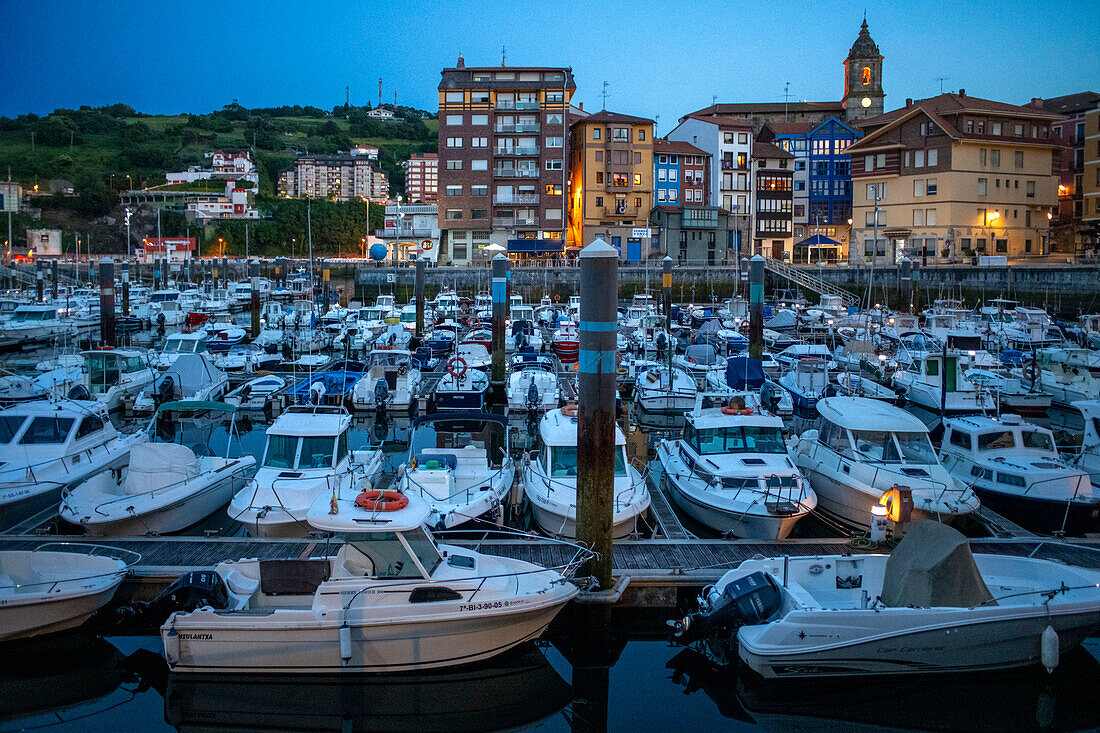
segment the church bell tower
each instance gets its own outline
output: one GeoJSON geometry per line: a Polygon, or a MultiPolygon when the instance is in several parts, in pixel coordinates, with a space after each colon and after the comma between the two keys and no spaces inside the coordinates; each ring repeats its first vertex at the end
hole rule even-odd
{"type": "Polygon", "coordinates": [[[845,71],[845,89],[844,98],[845,116],[848,121],[868,118],[883,114],[884,110],[884,93],[882,87],[882,67],[883,57],[870,35],[865,18],[860,31],[844,63],[845,71]]]}

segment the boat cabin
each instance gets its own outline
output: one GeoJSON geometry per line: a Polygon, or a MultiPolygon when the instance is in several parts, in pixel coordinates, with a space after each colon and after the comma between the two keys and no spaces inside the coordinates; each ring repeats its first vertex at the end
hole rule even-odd
{"type": "Polygon", "coordinates": [[[329,470],[339,467],[348,457],[348,431],[351,421],[350,416],[343,407],[325,406],[293,405],[280,415],[267,430],[267,441],[260,466],[264,468],[285,470],[281,477],[298,478],[294,471],[315,470],[329,470]]]}

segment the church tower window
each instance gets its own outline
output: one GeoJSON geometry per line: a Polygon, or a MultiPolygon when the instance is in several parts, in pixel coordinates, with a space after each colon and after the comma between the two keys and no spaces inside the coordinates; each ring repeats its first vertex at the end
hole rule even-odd
{"type": "Polygon", "coordinates": [[[871,81],[871,70],[869,66],[864,66],[862,70],[862,85],[866,86],[870,85],[871,81]]]}

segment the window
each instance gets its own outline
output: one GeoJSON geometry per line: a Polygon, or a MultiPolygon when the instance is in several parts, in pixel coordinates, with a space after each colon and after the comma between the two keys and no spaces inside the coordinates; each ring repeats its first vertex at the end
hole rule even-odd
{"type": "Polygon", "coordinates": [[[464,120],[463,115],[447,115],[445,119],[447,125],[462,125],[464,120]]]}
{"type": "Polygon", "coordinates": [[[795,191],[805,191],[806,182],[801,180],[795,181],[794,186],[795,191]]]}
{"type": "Polygon", "coordinates": [[[446,160],[446,169],[451,170],[462,170],[462,160],[446,160]]]}
{"type": "Polygon", "coordinates": [[[546,146],[549,148],[563,148],[563,137],[546,137],[546,146]]]}
{"type": "Polygon", "coordinates": [[[629,128],[612,128],[612,141],[618,141],[629,142],[629,128]]]}
{"type": "MultiPolygon", "coordinates": [[[[1036,194],[1035,191],[1035,182],[1030,180],[1026,182],[1026,196],[1029,198],[1034,198],[1036,194]]],[[[1098,171],[1098,176],[1100,176],[1100,171],[1098,171]]]]}
{"type": "Polygon", "coordinates": [[[670,169],[668,172],[668,180],[671,182],[676,182],[678,178],[678,171],[675,169],[670,169]]]}
{"type": "Polygon", "coordinates": [[[545,170],[562,170],[562,166],[563,162],[561,159],[550,159],[546,161],[545,170]]]}
{"type": "MultiPolygon", "coordinates": [[[[866,218],[865,220],[866,226],[875,226],[875,212],[871,210],[866,212],[866,218]]],[[[882,227],[886,225],[886,212],[883,210],[878,210],[878,226],[882,227]]]]}
{"type": "Polygon", "coordinates": [[[471,160],[471,170],[478,171],[482,171],[487,170],[488,164],[488,160],[471,160]]]}
{"type": "Polygon", "coordinates": [[[970,434],[956,430],[951,430],[949,441],[950,444],[962,448],[966,450],[970,450],[970,434]]]}
{"type": "Polygon", "coordinates": [[[488,139],[485,137],[475,137],[471,139],[471,147],[476,148],[484,148],[488,147],[488,139]]]}
{"type": "Polygon", "coordinates": [[[993,167],[1000,167],[1000,150],[991,149],[990,152],[990,165],[993,167]]]}
{"type": "Polygon", "coordinates": [[[925,151],[921,150],[914,151],[914,167],[919,168],[924,167],[925,155],[925,151]]]}
{"type": "Polygon", "coordinates": [[[462,185],[447,185],[446,188],[446,196],[461,196],[462,192],[462,185]]]}
{"type": "Polygon", "coordinates": [[[979,150],[979,162],[981,166],[987,166],[987,158],[988,150],[983,148],[979,150]]]}
{"type": "Polygon", "coordinates": [[[644,128],[642,129],[638,129],[637,133],[639,133],[637,137],[638,141],[646,141],[646,133],[644,128]]]}
{"type": "Polygon", "coordinates": [[[489,100],[489,92],[486,90],[476,90],[471,92],[471,103],[487,103],[489,100]]]}
{"type": "Polygon", "coordinates": [[[604,199],[602,196],[599,196],[595,197],[595,206],[598,207],[603,207],[604,205],[604,199]]]}
{"type": "Polygon", "coordinates": [[[639,173],[635,173],[633,177],[633,182],[634,186],[642,186],[642,175],[639,173]]]}
{"type": "Polygon", "coordinates": [[[938,149],[929,149],[927,152],[927,166],[932,167],[938,165],[938,149]]]}
{"type": "Polygon", "coordinates": [[[913,181],[913,195],[916,197],[920,197],[924,195],[925,185],[925,181],[918,179],[913,181]]]}
{"type": "Polygon", "coordinates": [[[482,220],[488,218],[488,209],[472,209],[470,218],[474,220],[482,220]]]}
{"type": "MultiPolygon", "coordinates": [[[[1031,211],[1026,209],[1025,214],[1025,226],[1030,228],[1031,224],[1031,211]]],[[[1016,215],[1017,212],[1014,209],[1014,218],[1017,218],[1016,215]]]]}
{"type": "Polygon", "coordinates": [[[545,209],[545,218],[552,220],[560,220],[562,217],[562,210],[558,208],[545,209]]]}
{"type": "Polygon", "coordinates": [[[488,125],[488,115],[482,114],[476,114],[471,116],[471,124],[477,126],[488,125]]]}
{"type": "Polygon", "coordinates": [[[931,208],[925,210],[925,222],[926,226],[936,226],[936,209],[931,208]]]}
{"type": "Polygon", "coordinates": [[[35,417],[19,442],[24,445],[35,444],[46,444],[51,443],[55,444],[64,442],[74,422],[72,418],[35,417]]]}
{"type": "Polygon", "coordinates": [[[661,188],[657,190],[658,198],[658,202],[662,202],[666,201],[666,189],[661,188]]]}
{"type": "Polygon", "coordinates": [[[873,202],[875,199],[877,190],[879,200],[885,200],[887,189],[885,183],[880,183],[876,184],[867,184],[867,200],[873,202]]]}
{"type": "Polygon", "coordinates": [[[1015,151],[1014,156],[1014,167],[1017,169],[1022,169],[1024,166],[1024,155],[1023,151],[1015,151]]]}
{"type": "Polygon", "coordinates": [[[488,185],[471,185],[471,196],[488,196],[488,185]]]}
{"type": "Polygon", "coordinates": [[[657,177],[658,181],[667,181],[667,170],[662,168],[657,171],[658,176],[657,177]]]}
{"type": "Polygon", "coordinates": [[[446,140],[446,147],[451,148],[462,148],[462,137],[448,137],[446,140]]]}
{"type": "Polygon", "coordinates": [[[1021,138],[1024,134],[1024,126],[1021,124],[1016,124],[1014,127],[1014,135],[1021,138]]]}
{"type": "Polygon", "coordinates": [[[738,133],[738,144],[748,144],[748,133],[741,132],[743,133],[738,133]]]}
{"type": "Polygon", "coordinates": [[[875,168],[873,155],[865,155],[864,166],[865,171],[871,171],[875,168]]]}
{"type": "Polygon", "coordinates": [[[594,157],[595,162],[603,162],[604,158],[604,150],[596,150],[594,157]]]}
{"type": "Polygon", "coordinates": [[[25,416],[4,416],[0,418],[0,443],[5,444],[9,443],[14,437],[19,430],[25,420],[25,416]]]}
{"type": "Polygon", "coordinates": [[[75,435],[74,439],[78,440],[82,438],[95,433],[103,429],[104,425],[103,421],[99,418],[95,416],[86,416],[81,422],[75,435]]]}
{"type": "Polygon", "coordinates": [[[1002,133],[1002,124],[998,122],[992,122],[991,125],[991,134],[999,137],[1002,133]]]}
{"type": "Polygon", "coordinates": [[[977,193],[982,196],[987,195],[987,179],[983,178],[979,178],[977,182],[977,193]]]}
{"type": "Polygon", "coordinates": [[[642,156],[641,152],[635,152],[633,157],[633,161],[635,165],[641,164],[642,160],[641,161],[642,156]]]}
{"type": "Polygon", "coordinates": [[[912,213],[913,213],[913,226],[924,226],[924,211],[921,209],[914,209],[912,213]]]}
{"type": "Polygon", "coordinates": [[[592,139],[597,140],[601,139],[601,128],[595,126],[592,130],[592,139]]]}
{"type": "Polygon", "coordinates": [[[634,200],[634,206],[636,209],[640,209],[642,205],[642,198],[640,197],[635,197],[634,200]]]}
{"type": "Polygon", "coordinates": [[[545,193],[549,195],[562,195],[562,184],[545,184],[545,193]]]}
{"type": "Polygon", "coordinates": [[[563,118],[562,114],[556,113],[547,114],[546,121],[546,125],[558,125],[563,124],[563,118]]]}
{"type": "Polygon", "coordinates": [[[597,184],[602,184],[604,181],[604,173],[601,171],[597,171],[595,175],[597,184]]]}
{"type": "Polygon", "coordinates": [[[622,173],[613,173],[612,178],[611,185],[619,187],[626,187],[628,184],[628,179],[626,174],[622,173]]]}
{"type": "Polygon", "coordinates": [[[996,239],[995,242],[995,251],[999,254],[1003,254],[1007,253],[1008,249],[1008,243],[1006,239],[996,239]]]}
{"type": "Polygon", "coordinates": [[[451,91],[446,93],[445,99],[447,103],[460,103],[464,102],[464,93],[460,91],[455,92],[451,91]]]}
{"type": "Polygon", "coordinates": [[[803,160],[795,160],[795,171],[802,171],[806,169],[806,162],[803,160]]]}
{"type": "Polygon", "coordinates": [[[937,194],[938,187],[937,183],[937,179],[928,179],[926,182],[926,188],[925,186],[926,195],[933,196],[937,194]]]}
{"type": "Polygon", "coordinates": [[[445,220],[460,220],[463,218],[461,209],[446,209],[445,220]]]}
{"type": "Polygon", "coordinates": [[[882,169],[880,168],[885,168],[886,164],[886,157],[885,153],[881,153],[877,155],[876,162],[876,167],[882,169]]]}

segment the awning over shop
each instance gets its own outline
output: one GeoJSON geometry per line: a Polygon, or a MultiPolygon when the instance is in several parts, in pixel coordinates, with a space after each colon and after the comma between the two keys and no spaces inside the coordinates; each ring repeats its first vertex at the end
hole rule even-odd
{"type": "Polygon", "coordinates": [[[563,252],[564,240],[538,239],[509,239],[507,243],[507,252],[512,253],[537,254],[559,254],[563,252]]]}
{"type": "Polygon", "coordinates": [[[816,234],[794,244],[794,247],[842,247],[841,243],[826,236],[818,234],[816,234]]]}

